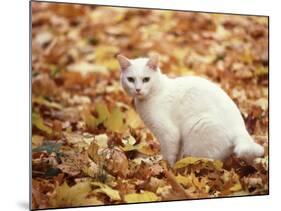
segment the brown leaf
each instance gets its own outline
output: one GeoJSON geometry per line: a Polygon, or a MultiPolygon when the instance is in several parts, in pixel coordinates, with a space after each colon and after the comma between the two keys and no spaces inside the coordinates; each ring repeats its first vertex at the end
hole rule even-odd
{"type": "Polygon", "coordinates": [[[120,177],[126,177],[127,173],[128,175],[128,170],[129,166],[127,158],[123,152],[117,148],[112,148],[114,149],[108,149],[104,151],[105,155],[105,167],[107,171],[113,175],[120,177]]]}

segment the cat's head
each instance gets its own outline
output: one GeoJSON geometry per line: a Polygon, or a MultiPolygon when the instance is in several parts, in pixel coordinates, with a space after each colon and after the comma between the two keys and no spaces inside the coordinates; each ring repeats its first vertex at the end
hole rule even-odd
{"type": "Polygon", "coordinates": [[[159,76],[158,62],[159,60],[157,55],[154,55],[149,58],[145,58],[129,59],[121,55],[118,55],[117,58],[119,62],[121,70],[121,76],[120,78],[123,89],[131,96],[140,99],[144,99],[150,94],[153,89],[153,86],[157,83],[157,79],[159,76]]]}

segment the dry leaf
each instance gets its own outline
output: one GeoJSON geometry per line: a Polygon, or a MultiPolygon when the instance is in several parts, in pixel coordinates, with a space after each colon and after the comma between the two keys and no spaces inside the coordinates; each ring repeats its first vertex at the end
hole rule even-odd
{"type": "Polygon", "coordinates": [[[152,192],[146,191],[141,192],[143,193],[136,193],[128,194],[124,195],[124,201],[127,203],[133,203],[148,202],[159,201],[160,199],[157,195],[152,192]]]}
{"type": "Polygon", "coordinates": [[[121,200],[121,198],[118,191],[113,189],[106,185],[102,183],[96,182],[92,182],[92,185],[97,186],[100,188],[93,190],[96,192],[103,193],[110,197],[110,199],[116,201],[121,200]]]}

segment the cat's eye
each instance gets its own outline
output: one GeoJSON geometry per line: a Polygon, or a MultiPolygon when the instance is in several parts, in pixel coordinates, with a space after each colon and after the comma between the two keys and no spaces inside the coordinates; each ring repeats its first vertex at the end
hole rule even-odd
{"type": "Polygon", "coordinates": [[[128,81],[133,83],[134,82],[134,78],[132,77],[127,77],[127,79],[128,81]]]}
{"type": "Polygon", "coordinates": [[[144,77],[143,80],[144,84],[146,82],[149,82],[150,78],[148,77],[144,77]]]}

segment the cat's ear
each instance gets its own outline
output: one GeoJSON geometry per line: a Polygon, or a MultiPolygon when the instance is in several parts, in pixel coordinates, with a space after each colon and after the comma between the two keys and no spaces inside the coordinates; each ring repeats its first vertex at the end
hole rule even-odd
{"type": "Polygon", "coordinates": [[[153,70],[157,70],[159,62],[159,58],[157,54],[153,54],[155,55],[150,56],[148,61],[147,64],[148,67],[153,70]]]}
{"type": "Polygon", "coordinates": [[[130,60],[124,56],[120,54],[118,56],[117,54],[117,59],[118,61],[122,71],[126,70],[131,64],[130,60]]]}

